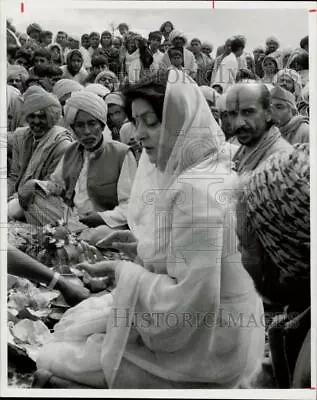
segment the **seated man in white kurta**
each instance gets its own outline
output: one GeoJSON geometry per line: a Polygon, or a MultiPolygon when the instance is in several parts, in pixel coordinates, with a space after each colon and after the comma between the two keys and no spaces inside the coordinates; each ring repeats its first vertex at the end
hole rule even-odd
{"type": "Polygon", "coordinates": [[[102,133],[107,121],[107,109],[103,100],[93,93],[83,90],[72,95],[65,105],[65,120],[74,132],[77,141],[67,151],[48,181],[38,181],[37,184],[45,191],[47,199],[52,195],[61,197],[68,208],[75,208],[81,222],[91,227],[102,225],[107,225],[112,228],[116,228],[126,225],[127,221],[126,212],[137,164],[132,152],[128,146],[115,141],[104,141],[102,133]]]}

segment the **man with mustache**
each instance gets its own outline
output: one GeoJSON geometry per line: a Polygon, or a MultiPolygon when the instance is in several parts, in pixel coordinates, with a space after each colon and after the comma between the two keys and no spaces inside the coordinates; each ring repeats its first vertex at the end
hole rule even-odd
{"type": "Polygon", "coordinates": [[[271,104],[271,96],[269,91],[265,85],[253,83],[244,83],[234,85],[228,89],[226,93],[227,97],[226,102],[229,122],[232,130],[232,134],[235,135],[238,141],[241,145],[233,159],[237,173],[251,172],[270,156],[274,153],[291,150],[292,146],[282,137],[278,129],[273,126],[270,104],[271,104]]]}
{"type": "Polygon", "coordinates": [[[25,212],[32,202],[36,179],[47,179],[49,175],[53,172],[66,150],[71,144],[72,139],[69,132],[63,127],[57,125],[61,117],[61,107],[57,99],[52,95],[39,86],[31,86],[24,94],[24,103],[22,107],[22,115],[28,126],[19,128],[12,134],[12,163],[10,173],[8,177],[8,194],[9,198],[8,209],[8,216],[12,219],[23,219],[25,212]]]}
{"type": "Polygon", "coordinates": [[[46,181],[37,181],[37,185],[45,192],[46,204],[50,202],[59,201],[70,210],[75,209],[80,221],[91,228],[100,226],[119,229],[127,224],[127,217],[126,212],[137,164],[133,154],[129,147],[121,142],[104,140],[103,132],[107,122],[107,106],[102,98],[85,89],[73,93],[66,103],[64,109],[64,118],[66,125],[72,129],[76,140],[65,153],[52,175],[46,181]]]}

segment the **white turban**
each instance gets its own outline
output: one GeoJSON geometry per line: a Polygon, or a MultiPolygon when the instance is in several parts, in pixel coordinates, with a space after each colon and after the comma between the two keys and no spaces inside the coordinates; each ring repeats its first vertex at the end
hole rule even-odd
{"type": "Polygon", "coordinates": [[[207,100],[213,103],[213,105],[216,105],[217,100],[220,96],[220,94],[214,89],[210,87],[206,86],[200,86],[200,89],[204,96],[206,100],[207,100]]]}
{"type": "Polygon", "coordinates": [[[24,118],[33,113],[41,110],[45,111],[48,122],[50,128],[57,124],[62,114],[61,106],[58,100],[55,95],[49,93],[41,87],[36,85],[32,85],[34,86],[29,87],[24,94],[23,114],[24,118]]]}
{"type": "Polygon", "coordinates": [[[103,98],[108,94],[110,93],[110,90],[106,87],[100,84],[96,83],[90,83],[92,84],[88,84],[85,88],[85,90],[87,90],[103,98]]]}
{"type": "Polygon", "coordinates": [[[53,93],[57,96],[58,100],[59,100],[68,94],[84,89],[84,87],[78,82],[74,80],[68,79],[62,79],[58,81],[57,81],[53,87],[52,92],[53,93]]]}
{"type": "Polygon", "coordinates": [[[172,42],[175,38],[179,37],[184,39],[185,41],[185,45],[187,42],[187,38],[183,32],[179,31],[178,31],[174,29],[170,34],[169,37],[169,41],[172,42]]]}
{"type": "Polygon", "coordinates": [[[125,100],[122,94],[117,92],[112,92],[106,96],[105,101],[107,105],[112,104],[118,105],[119,106],[124,107],[125,104],[125,100]]]}
{"type": "Polygon", "coordinates": [[[8,81],[11,77],[12,78],[19,76],[24,83],[29,77],[29,73],[28,72],[23,66],[19,65],[8,65],[7,70],[7,79],[8,81]]]}
{"type": "Polygon", "coordinates": [[[79,111],[84,111],[88,113],[101,122],[106,125],[107,123],[107,106],[102,98],[94,93],[85,89],[80,91],[72,93],[71,97],[67,100],[64,109],[64,117],[65,121],[69,126],[73,124],[75,120],[76,116],[79,111]]]}
{"type": "Polygon", "coordinates": [[[219,111],[219,112],[223,112],[227,111],[227,107],[226,103],[227,95],[225,92],[224,94],[220,95],[218,99],[216,104],[219,111]]]}

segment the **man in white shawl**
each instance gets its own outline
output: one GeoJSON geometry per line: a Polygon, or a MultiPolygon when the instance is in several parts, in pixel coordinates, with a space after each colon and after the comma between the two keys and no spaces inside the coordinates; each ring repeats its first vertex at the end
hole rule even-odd
{"type": "Polygon", "coordinates": [[[194,81],[186,75],[180,76],[179,72],[170,70],[167,84],[150,82],[132,88],[124,93],[131,105],[130,115],[150,163],[155,165],[156,179],[154,191],[147,184],[144,191],[139,185],[139,205],[145,204],[147,208],[146,220],[136,233],[138,263],[121,261],[96,264],[95,269],[107,271],[115,276],[116,287],[112,293],[98,298],[92,298],[69,310],[56,326],[52,341],[44,345],[37,359],[37,367],[58,377],[92,387],[103,388],[234,388],[246,383],[255,371],[262,358],[264,349],[264,334],[262,302],[256,293],[251,279],[242,267],[240,254],[236,251],[232,199],[233,181],[237,177],[231,169],[230,147],[209,110],[203,95],[194,81]]]}

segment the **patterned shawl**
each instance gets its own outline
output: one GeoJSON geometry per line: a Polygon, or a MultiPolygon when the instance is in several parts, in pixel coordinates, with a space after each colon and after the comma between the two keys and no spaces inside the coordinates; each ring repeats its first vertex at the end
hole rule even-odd
{"type": "Polygon", "coordinates": [[[299,279],[309,276],[310,258],[310,183],[309,144],[296,144],[292,153],[274,154],[253,173],[246,189],[247,215],[248,226],[252,227],[255,231],[264,248],[280,271],[280,282],[285,283],[290,279],[295,277],[299,279]]]}

